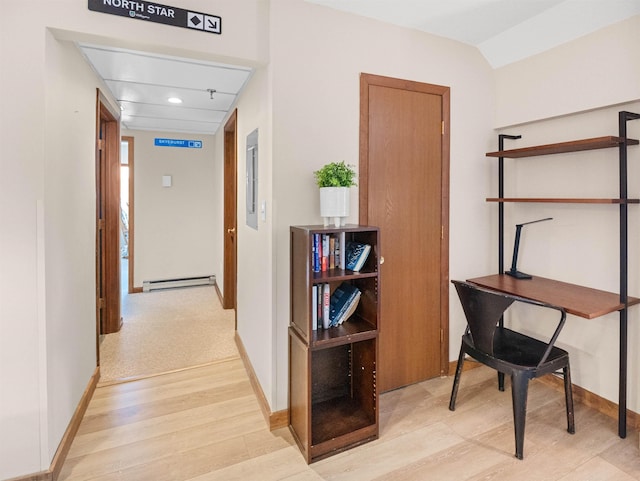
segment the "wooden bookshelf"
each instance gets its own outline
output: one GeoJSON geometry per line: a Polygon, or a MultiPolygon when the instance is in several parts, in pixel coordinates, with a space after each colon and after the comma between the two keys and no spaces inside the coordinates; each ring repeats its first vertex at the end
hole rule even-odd
{"type": "Polygon", "coordinates": [[[376,373],[378,342],[379,300],[379,230],[375,227],[350,225],[343,228],[326,228],[322,226],[294,226],[290,227],[291,241],[291,315],[289,331],[289,407],[290,429],[306,461],[310,463],[374,439],[378,438],[378,403],[376,383],[376,373]],[[344,235],[345,240],[369,244],[373,247],[362,269],[357,272],[346,269],[334,268],[321,272],[313,272],[313,238],[315,234],[344,235]],[[343,282],[354,284],[361,292],[359,303],[353,316],[339,326],[322,329],[321,325],[314,330],[313,315],[313,286],[329,285],[332,293],[343,282]]]}

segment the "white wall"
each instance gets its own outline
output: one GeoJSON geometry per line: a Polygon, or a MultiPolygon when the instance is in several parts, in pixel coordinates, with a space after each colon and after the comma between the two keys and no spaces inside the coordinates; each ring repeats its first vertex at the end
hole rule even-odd
{"type": "MultiPolygon", "coordinates": [[[[443,85],[451,87],[451,254],[450,269],[452,278],[485,274],[495,263],[495,253],[487,231],[492,222],[493,211],[483,201],[490,182],[491,165],[482,158],[494,139],[491,130],[494,100],[492,71],[476,49],[456,42],[295,0],[280,0],[271,4],[271,66],[273,73],[273,125],[274,203],[277,207],[274,222],[276,273],[276,369],[274,410],[287,409],[287,327],[289,320],[289,225],[320,223],[318,192],[311,173],[326,162],[343,160],[357,166],[359,157],[359,74],[363,72],[443,85]]],[[[451,316],[451,343],[457,348],[464,323],[461,317],[451,316]]],[[[358,189],[353,188],[349,222],[358,222],[358,189]]],[[[383,245],[393,239],[382,239],[383,245]]]]}
{"type": "Polygon", "coordinates": [[[220,207],[214,187],[220,174],[214,168],[215,145],[213,135],[191,135],[182,133],[124,130],[120,134],[134,137],[134,286],[139,287],[146,281],[217,274],[215,267],[219,264],[212,240],[215,234],[214,213],[220,207]],[[154,146],[155,138],[164,138],[202,141],[202,149],[154,146]],[[162,187],[162,179],[166,174],[172,177],[172,187],[162,187]]]}
{"type": "Polygon", "coordinates": [[[274,328],[274,284],[273,280],[274,266],[274,247],[272,235],[272,229],[275,207],[272,201],[272,175],[271,118],[269,72],[269,68],[261,68],[256,71],[247,86],[238,105],[237,129],[238,141],[237,244],[238,250],[237,305],[238,333],[249,356],[254,370],[271,406],[274,406],[274,352],[275,346],[273,342],[274,328]],[[248,226],[246,222],[246,137],[258,128],[258,226],[257,230],[248,226]],[[260,212],[260,207],[264,201],[266,208],[264,220],[260,212]]]}
{"type": "Polygon", "coordinates": [[[495,70],[497,98],[495,126],[502,127],[633,101],[640,98],[640,59],[637,48],[640,43],[640,15],[605,28],[543,53],[495,70]]]}
{"type": "MultiPolygon", "coordinates": [[[[46,410],[46,366],[44,298],[44,288],[36,289],[44,278],[44,228],[42,216],[44,193],[45,97],[42,80],[45,74],[44,29],[36,29],[31,25],[21,26],[17,20],[21,9],[14,3],[3,4],[3,13],[0,17],[0,53],[3,65],[16,67],[0,69],[0,90],[13,93],[3,97],[0,113],[0,137],[2,146],[0,160],[0,325],[0,449],[0,480],[22,473],[38,471],[48,450],[46,442],[40,445],[40,413],[46,410]],[[16,38],[21,38],[21,49],[12,48],[16,38]]],[[[41,427],[46,438],[46,419],[41,427]]]]}
{"type": "Polygon", "coordinates": [[[8,4],[0,30],[11,38],[2,38],[2,58],[8,67],[2,69],[2,90],[14,92],[3,101],[1,118],[3,135],[0,216],[0,244],[2,248],[0,255],[0,381],[1,385],[0,475],[2,479],[47,468],[96,365],[95,272],[95,118],[96,88],[101,84],[72,45],[59,42],[44,28],[25,29],[15,20],[20,12],[8,4]],[[3,49],[25,32],[26,36],[19,51],[3,49]],[[16,55],[27,55],[28,59],[12,58],[16,55]]]}
{"type": "Polygon", "coordinates": [[[68,42],[59,42],[47,31],[46,44],[46,76],[47,80],[45,112],[46,122],[44,168],[44,243],[46,315],[46,328],[47,412],[56,414],[45,418],[48,422],[48,458],[52,458],[73,414],[79,398],[87,387],[87,379],[94,371],[96,359],[95,278],[95,106],[97,79],[76,48],[68,42]]]}

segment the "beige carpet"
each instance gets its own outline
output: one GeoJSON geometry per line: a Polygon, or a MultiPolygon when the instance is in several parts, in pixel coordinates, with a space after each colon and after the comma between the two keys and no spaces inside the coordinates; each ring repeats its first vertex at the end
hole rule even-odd
{"type": "Polygon", "coordinates": [[[101,383],[156,374],[199,365],[239,355],[234,339],[234,310],[223,310],[213,285],[135,294],[124,296],[122,307],[123,325],[120,332],[104,336],[100,344],[100,361],[101,383]]]}

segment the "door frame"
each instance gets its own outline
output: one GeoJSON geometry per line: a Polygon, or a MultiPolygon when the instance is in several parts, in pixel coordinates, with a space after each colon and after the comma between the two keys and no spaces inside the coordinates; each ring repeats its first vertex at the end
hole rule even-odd
{"type": "Polygon", "coordinates": [[[121,136],[121,142],[126,140],[128,149],[128,161],[127,165],[129,169],[128,192],[129,199],[128,216],[128,268],[127,291],[129,294],[142,292],[142,287],[135,288],[134,283],[134,255],[135,235],[134,194],[134,164],[135,166],[134,152],[135,138],[132,136],[121,136]]]}
{"type": "Polygon", "coordinates": [[[234,109],[224,127],[224,217],[223,221],[224,255],[224,271],[222,304],[224,309],[236,309],[236,324],[237,322],[237,205],[237,109],[234,109]]]}
{"type": "Polygon", "coordinates": [[[440,215],[441,219],[440,257],[441,261],[440,284],[441,303],[440,308],[440,375],[448,375],[449,369],[449,215],[450,181],[450,88],[442,86],[365,73],[361,73],[360,80],[360,145],[359,168],[359,224],[368,225],[368,213],[369,191],[368,187],[369,153],[368,137],[369,129],[369,86],[378,86],[420,92],[440,96],[442,101],[441,187],[442,202],[440,215]]]}
{"type": "Polygon", "coordinates": [[[120,306],[120,253],[119,244],[120,222],[120,140],[119,113],[112,107],[104,94],[97,88],[96,103],[96,160],[96,278],[97,328],[98,344],[100,335],[118,332],[122,325],[120,306]],[[99,244],[102,238],[102,249],[99,244]]]}

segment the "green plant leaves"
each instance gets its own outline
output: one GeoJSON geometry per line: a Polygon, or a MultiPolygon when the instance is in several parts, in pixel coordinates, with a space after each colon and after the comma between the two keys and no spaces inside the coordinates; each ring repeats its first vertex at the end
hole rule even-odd
{"type": "Polygon", "coordinates": [[[348,187],[357,185],[355,181],[356,173],[352,166],[346,165],[344,161],[339,162],[334,162],[327,164],[317,171],[314,172],[314,176],[319,187],[348,187]]]}

